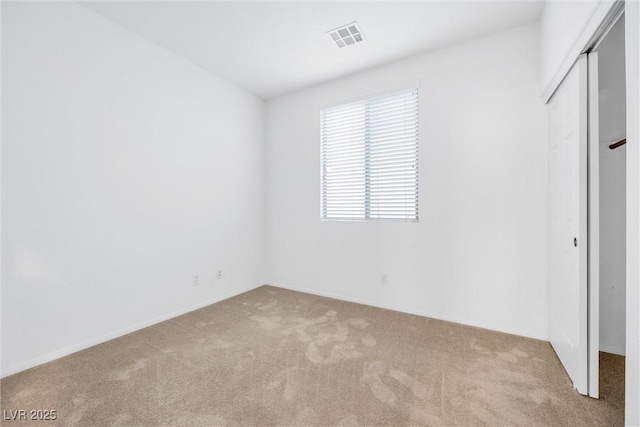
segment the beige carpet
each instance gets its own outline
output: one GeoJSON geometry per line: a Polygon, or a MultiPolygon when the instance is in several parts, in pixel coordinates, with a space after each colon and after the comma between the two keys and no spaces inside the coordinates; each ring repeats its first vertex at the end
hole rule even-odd
{"type": "MultiPolygon", "coordinates": [[[[6,378],[1,382],[2,410],[56,409],[58,420],[49,422],[3,421],[3,425],[73,426],[146,425],[156,426],[271,425],[369,426],[374,425],[624,425],[620,389],[624,374],[613,374],[614,383],[603,377],[602,400],[578,396],[548,343],[481,329],[265,286],[230,299],[6,378]]],[[[619,359],[604,357],[611,366],[619,366],[619,359]]]]}

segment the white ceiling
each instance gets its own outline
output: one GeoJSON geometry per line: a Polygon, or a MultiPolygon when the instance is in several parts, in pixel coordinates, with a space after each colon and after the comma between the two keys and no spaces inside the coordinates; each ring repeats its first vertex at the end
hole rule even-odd
{"type": "Polygon", "coordinates": [[[230,2],[183,1],[173,2],[131,1],[123,2],[86,2],[82,4],[107,18],[239,86],[265,99],[420,53],[503,30],[539,19],[544,1],[450,1],[397,2],[230,2]],[[325,32],[356,20],[365,34],[366,42],[339,49],[325,32]]]}

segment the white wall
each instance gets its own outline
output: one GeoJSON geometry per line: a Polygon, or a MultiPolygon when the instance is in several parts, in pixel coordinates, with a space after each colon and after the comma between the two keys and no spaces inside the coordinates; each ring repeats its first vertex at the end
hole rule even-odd
{"type": "Polygon", "coordinates": [[[606,144],[601,143],[600,148],[600,329],[600,350],[611,353],[625,355],[625,327],[626,317],[625,306],[626,284],[626,189],[625,185],[626,177],[626,147],[623,146],[611,151],[606,144]]]}
{"type": "Polygon", "coordinates": [[[626,310],[627,314],[626,333],[625,403],[625,425],[636,426],[640,425],[640,357],[640,194],[640,58],[640,2],[634,1],[628,1],[625,7],[625,32],[627,107],[627,162],[626,166],[627,176],[627,258],[626,310]]]}
{"type": "Polygon", "coordinates": [[[538,27],[533,24],[481,39],[430,53],[272,100],[267,105],[268,244],[267,259],[269,283],[302,290],[538,338],[545,338],[547,315],[546,238],[547,228],[546,115],[539,91],[538,27]],[[420,80],[420,223],[320,222],[319,134],[319,111],[324,106],[399,87],[420,80]],[[381,273],[389,274],[389,285],[381,285],[381,273]]]}
{"type": "Polygon", "coordinates": [[[545,4],[541,18],[541,81],[546,100],[548,100],[585,47],[594,32],[598,27],[602,19],[613,5],[614,0],[583,0],[569,1],[547,0],[545,4]]]}
{"type": "MultiPolygon", "coordinates": [[[[2,214],[3,210],[2,205],[2,136],[1,132],[3,118],[2,111],[2,102],[0,102],[0,224],[2,223],[2,214]]],[[[1,311],[3,282],[2,279],[2,241],[3,243],[2,234],[2,227],[0,226],[0,309],[1,311]]],[[[0,101],[2,100],[2,35],[3,32],[0,28],[0,101]]],[[[3,350],[2,340],[0,337],[0,376],[2,372],[2,366],[3,356],[2,358],[3,350]]],[[[2,319],[2,313],[0,310],[0,334],[2,331],[3,324],[2,319]]],[[[3,11],[2,3],[0,3],[0,24],[2,21],[2,9],[3,11]]]]}
{"type": "Polygon", "coordinates": [[[3,85],[2,232],[3,236],[2,309],[3,374],[14,372],[235,293],[262,283],[265,210],[263,122],[265,105],[259,99],[114,24],[75,3],[3,3],[2,29],[3,85]],[[191,285],[192,273],[201,275],[198,288],[191,285]],[[215,269],[223,269],[223,280],[215,280],[215,269]]]}
{"type": "Polygon", "coordinates": [[[626,146],[611,150],[608,145],[626,137],[626,122],[624,50],[624,20],[622,17],[608,34],[598,49],[599,104],[599,114],[600,150],[599,154],[600,168],[599,180],[600,190],[600,350],[624,355],[625,347],[625,338],[626,248],[626,146]]]}

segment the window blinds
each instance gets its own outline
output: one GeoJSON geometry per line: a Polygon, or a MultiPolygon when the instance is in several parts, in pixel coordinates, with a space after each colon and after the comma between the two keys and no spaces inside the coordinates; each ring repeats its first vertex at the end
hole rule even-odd
{"type": "Polygon", "coordinates": [[[418,88],[402,91],[328,108],[321,111],[321,216],[322,220],[397,221],[418,221],[418,88]]]}

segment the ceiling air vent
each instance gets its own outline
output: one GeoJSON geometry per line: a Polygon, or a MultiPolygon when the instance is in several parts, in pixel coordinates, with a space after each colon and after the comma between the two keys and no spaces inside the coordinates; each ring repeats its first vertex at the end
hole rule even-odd
{"type": "Polygon", "coordinates": [[[364,41],[364,36],[356,21],[327,32],[331,37],[332,39],[337,45],[340,48],[358,43],[364,41]]]}

